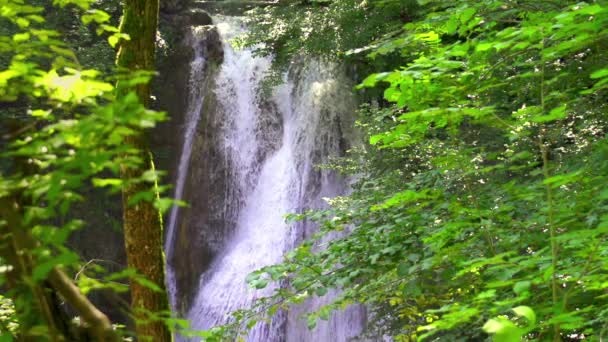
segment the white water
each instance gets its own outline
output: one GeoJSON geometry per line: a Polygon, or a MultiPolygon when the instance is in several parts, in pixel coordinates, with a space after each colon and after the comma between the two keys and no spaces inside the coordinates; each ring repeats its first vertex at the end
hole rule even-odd
{"type": "MultiPolygon", "coordinates": [[[[178,172],[174,196],[175,200],[183,200],[184,188],[192,154],[192,145],[197,126],[200,119],[202,106],[204,102],[203,90],[205,89],[204,80],[204,75],[206,60],[202,50],[201,40],[204,36],[204,31],[202,27],[193,27],[189,41],[194,51],[194,57],[190,65],[188,104],[187,112],[185,118],[184,142],[178,165],[178,172]]],[[[165,249],[167,258],[171,258],[173,255],[174,239],[179,207],[175,204],[170,212],[167,228],[167,237],[165,249]]],[[[168,266],[167,278],[167,282],[169,289],[171,303],[175,306],[175,297],[176,293],[173,272],[168,266]]]]}
{"type": "MultiPolygon", "coordinates": [[[[259,152],[259,140],[266,139],[263,127],[258,127],[258,121],[261,115],[258,95],[261,82],[270,65],[270,60],[266,58],[254,58],[249,50],[236,51],[229,45],[229,40],[243,31],[239,18],[222,17],[217,25],[224,44],[224,62],[217,78],[216,95],[223,110],[226,130],[223,137],[224,152],[232,162],[231,167],[238,177],[234,186],[240,187],[243,198],[244,207],[240,208],[234,235],[224,248],[224,253],[201,278],[200,288],[188,316],[195,329],[207,329],[226,322],[229,313],[252,303],[255,298],[245,282],[248,273],[279,260],[286,248],[286,233],[289,233],[284,224],[283,214],[288,212],[290,202],[288,198],[294,190],[290,189],[291,178],[289,167],[292,163],[291,150],[284,146],[266,161],[256,177],[256,156],[259,152]]],[[[284,90],[281,99],[289,95],[284,90]]]]}
{"type": "MultiPolygon", "coordinates": [[[[294,67],[285,83],[274,90],[272,97],[263,104],[260,88],[265,73],[270,66],[270,58],[254,58],[250,50],[235,50],[226,42],[244,30],[238,18],[218,17],[218,28],[224,43],[224,61],[216,81],[215,93],[226,123],[219,142],[235,178],[233,186],[239,189],[239,205],[234,233],[225,243],[223,251],[201,277],[198,293],[187,315],[195,329],[206,329],[228,322],[230,312],[251,305],[257,297],[269,294],[272,288],[256,291],[247,286],[245,279],[250,272],[282,260],[282,256],[307,234],[303,225],[290,226],[285,223],[284,214],[301,209],[323,205],[321,198],[339,195],[344,189],[344,183],[330,172],[314,170],[314,166],[327,160],[327,156],[339,154],[345,139],[344,129],[352,123],[344,119],[354,109],[349,97],[350,86],[340,78],[336,66],[311,61],[304,67],[294,67]],[[282,130],[266,127],[263,117],[276,115],[282,124],[282,130]],[[267,141],[277,139],[278,145],[274,148],[267,141]]],[[[328,300],[315,299],[275,319],[271,326],[258,324],[246,338],[252,342],[281,341],[309,341],[314,342],[347,341],[361,331],[364,317],[360,309],[349,309],[346,313],[335,315],[312,332],[298,316],[303,312],[317,307],[328,300]]],[[[178,177],[185,178],[189,162],[180,160],[178,177]]],[[[169,233],[173,235],[177,212],[175,208],[170,217],[169,233]]],[[[184,180],[178,178],[176,196],[182,194],[184,180]]],[[[191,151],[185,145],[182,157],[189,160],[191,151]]],[[[187,129],[185,143],[192,143],[187,129]]],[[[193,108],[197,101],[190,101],[193,108]]],[[[173,243],[169,234],[168,243],[173,243]]]]}
{"type": "Polygon", "coordinates": [[[224,60],[219,74],[216,79],[216,85],[215,94],[222,110],[225,129],[222,144],[225,150],[226,160],[233,162],[230,166],[237,175],[237,184],[233,185],[245,192],[251,189],[252,177],[256,167],[256,157],[259,148],[258,143],[262,137],[257,126],[258,120],[262,113],[259,104],[258,87],[271,63],[270,59],[254,58],[250,50],[243,50],[236,52],[229,42],[244,31],[239,18],[218,16],[214,18],[217,22],[217,27],[221,37],[224,51],[224,60]]]}

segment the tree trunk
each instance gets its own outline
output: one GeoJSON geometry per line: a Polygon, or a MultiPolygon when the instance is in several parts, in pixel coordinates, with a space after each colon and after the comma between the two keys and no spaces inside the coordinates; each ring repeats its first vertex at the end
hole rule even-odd
{"type": "MultiPolygon", "coordinates": [[[[156,291],[132,279],[130,283],[131,295],[137,335],[140,340],[148,340],[162,342],[172,340],[167,326],[162,321],[152,318],[148,313],[168,312],[168,301],[164,283],[164,262],[162,252],[162,226],[159,213],[150,201],[140,201],[134,205],[128,205],[129,200],[137,193],[151,190],[145,183],[129,184],[128,180],[140,177],[152,163],[144,133],[139,131],[139,134],[125,139],[125,143],[138,149],[143,163],[137,168],[122,166],[120,175],[126,182],[123,192],[123,213],[125,241],[128,266],[162,289],[162,291],[156,291]]],[[[133,71],[154,69],[155,42],[158,20],[159,0],[124,0],[124,8],[120,31],[129,35],[131,40],[122,40],[117,56],[117,66],[133,71]]],[[[150,103],[150,92],[148,84],[139,84],[134,90],[143,104],[148,107],[150,103]]]]}

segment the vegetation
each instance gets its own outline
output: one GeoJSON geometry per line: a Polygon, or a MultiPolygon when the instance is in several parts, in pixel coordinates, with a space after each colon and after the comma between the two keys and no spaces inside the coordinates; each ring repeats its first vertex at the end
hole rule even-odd
{"type": "MultiPolygon", "coordinates": [[[[306,315],[309,327],[356,302],[365,305],[369,314],[367,337],[391,336],[395,341],[435,340],[444,341],[554,341],[601,340],[608,337],[608,243],[608,54],[608,5],[607,1],[529,0],[294,0],[257,8],[249,14],[250,33],[238,43],[275,57],[274,82],[295,58],[328,59],[353,66],[350,70],[360,84],[354,89],[361,104],[357,125],[367,139],[328,167],[356,180],[351,194],[329,200],[329,209],[289,215],[289,219],[318,222],[320,232],[286,255],[284,262],[252,273],[247,279],[252,287],[263,288],[273,281],[281,284],[270,297],[259,299],[251,310],[236,311],[234,324],[198,334],[212,340],[232,339],[259,321],[314,296],[325,296],[331,288],[341,290],[332,303],[306,315]],[[349,231],[327,242],[328,234],[349,231]]],[[[169,329],[185,323],[171,318],[164,291],[160,212],[174,202],[158,196],[160,172],[154,169],[143,133],[163,119],[165,114],[147,109],[158,13],[157,1],[126,0],[122,25],[117,28],[117,1],[67,0],[44,1],[0,0],[0,147],[0,340],[118,340],[124,336],[169,341],[169,329]],[[130,269],[97,277],[87,273],[72,280],[84,267],[78,256],[66,246],[67,237],[90,218],[73,209],[91,187],[124,193],[124,227],[130,269]],[[129,278],[135,333],[114,324],[86,296],[96,289],[129,290],[118,280],[129,278]],[[116,46],[118,70],[112,67],[116,46]]]]}
{"type": "MultiPolygon", "coordinates": [[[[156,286],[150,287],[135,280],[131,280],[131,308],[135,312],[137,336],[160,342],[171,341],[171,335],[164,321],[155,317],[160,313],[169,314],[168,298],[165,288],[162,224],[162,216],[154,206],[155,195],[145,191],[149,184],[136,181],[150,169],[155,172],[152,158],[144,133],[140,130],[124,137],[125,144],[132,146],[139,152],[140,165],[121,165],[123,205],[123,219],[125,242],[128,266],[136,270],[156,286]],[[145,200],[138,200],[142,194],[149,197],[145,200]]],[[[119,32],[130,37],[122,42],[117,54],[117,65],[128,70],[144,72],[154,69],[155,44],[158,24],[159,6],[158,0],[125,0],[123,14],[119,32]]],[[[147,107],[150,107],[150,88],[147,82],[137,84],[131,87],[127,84],[125,89],[134,91],[139,101],[147,107]]],[[[119,89],[123,85],[119,81],[119,89]]]]}
{"type": "MultiPolygon", "coordinates": [[[[0,100],[2,104],[3,140],[2,171],[0,175],[1,227],[0,260],[2,264],[0,282],[3,289],[3,314],[0,335],[3,340],[90,340],[111,341],[129,333],[111,325],[109,319],[84,296],[94,290],[108,288],[124,293],[125,287],[116,281],[122,278],[131,278],[133,287],[142,286],[164,294],[162,281],[155,283],[131,269],[98,278],[80,268],[78,285],[71,278],[80,265],[79,257],[66,246],[67,236],[84,224],[88,217],[78,217],[69,209],[85,198],[86,190],[91,187],[109,188],[115,192],[124,188],[137,190],[129,192],[128,204],[142,207],[148,201],[160,209],[171,205],[171,200],[157,198],[159,172],[148,168],[141,156],[140,147],[134,143],[134,137],[164,118],[164,114],[146,109],[132,88],[143,88],[150,78],[150,71],[126,70],[111,74],[103,58],[120,41],[128,41],[131,37],[110,23],[115,19],[86,0],[55,1],[56,9],[43,1],[31,3],[20,0],[8,0],[0,4],[1,26],[4,33],[0,41],[3,68],[0,74],[0,100]],[[92,46],[102,47],[100,41],[107,40],[104,55],[97,55],[98,70],[85,68],[72,48],[53,27],[60,29],[78,17],[82,22],[69,26],[68,35],[74,31],[89,32],[91,26],[104,39],[93,39],[92,46]],[[141,170],[122,179],[116,178],[120,170],[141,170]],[[74,320],[66,312],[75,312],[80,320],[74,320]]],[[[145,302],[142,309],[153,310],[155,317],[167,317],[160,307],[147,307],[145,302]]],[[[157,234],[158,263],[162,266],[160,250],[160,225],[157,234]]],[[[158,221],[158,212],[155,208],[153,215],[158,221]]],[[[138,336],[142,339],[148,334],[142,333],[138,336]]],[[[111,6],[111,1],[101,5],[111,6]]],[[[147,249],[140,245],[137,250],[147,249]]]]}
{"type": "MultiPolygon", "coordinates": [[[[265,287],[268,282],[289,280],[291,286],[257,303],[269,315],[312,296],[323,296],[329,287],[343,290],[334,303],[308,315],[309,326],[352,303],[365,303],[370,312],[369,336],[389,335],[398,340],[484,340],[489,333],[495,341],[600,339],[607,336],[606,244],[608,221],[605,186],[607,173],[606,108],[608,73],[605,50],[608,43],[608,4],[602,1],[423,1],[296,1],[285,7],[258,8],[250,17],[251,32],[244,45],[266,44],[260,53],[281,56],[305,55],[356,62],[366,75],[358,87],[362,105],[357,126],[368,136],[368,144],[351,150],[348,156],[330,166],[358,180],[351,195],[330,200],[331,209],[292,216],[292,220],[316,220],[322,228],[318,235],[287,255],[284,263],[265,268],[249,276],[252,287],[265,287]],[[349,235],[333,240],[320,251],[315,247],[328,233],[352,228],[349,235]],[[379,25],[370,24],[387,12],[394,13],[379,25]]],[[[237,316],[245,323],[260,318],[242,311],[237,316]]]]}

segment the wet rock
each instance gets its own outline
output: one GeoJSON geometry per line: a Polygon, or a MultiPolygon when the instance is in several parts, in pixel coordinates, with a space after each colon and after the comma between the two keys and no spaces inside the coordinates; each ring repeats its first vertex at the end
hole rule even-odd
{"type": "Polygon", "coordinates": [[[210,71],[205,87],[208,91],[205,95],[201,116],[193,143],[191,160],[183,198],[191,205],[181,210],[178,219],[173,257],[169,261],[175,273],[178,307],[181,312],[187,312],[197,293],[200,277],[221,251],[225,240],[233,233],[232,228],[236,226],[237,210],[240,206],[241,195],[231,183],[234,177],[230,164],[223,152],[221,142],[224,122],[222,118],[224,114],[216,99],[214,91],[217,68],[210,71]]]}
{"type": "Polygon", "coordinates": [[[188,16],[190,26],[196,26],[211,25],[212,23],[212,19],[210,15],[205,11],[200,9],[193,9],[188,12],[187,13],[187,18],[188,16]]]}
{"type": "Polygon", "coordinates": [[[267,1],[262,0],[258,1],[254,0],[222,1],[212,0],[210,1],[200,0],[191,3],[192,7],[203,9],[213,14],[216,14],[232,16],[241,16],[247,11],[251,10],[257,7],[272,6],[276,6],[280,2],[271,0],[267,1]]]}
{"type": "Polygon", "coordinates": [[[275,102],[271,101],[264,94],[262,89],[258,89],[259,98],[258,105],[260,115],[256,124],[256,133],[260,145],[256,156],[257,164],[261,165],[265,159],[276,152],[281,147],[284,127],[283,118],[275,102]]]}
{"type": "Polygon", "coordinates": [[[212,19],[209,13],[201,9],[190,9],[185,11],[181,11],[177,13],[172,13],[172,14],[163,16],[166,20],[170,22],[170,25],[179,30],[186,31],[193,26],[199,26],[212,25],[212,19]]]}
{"type": "MultiPolygon", "coordinates": [[[[174,182],[179,155],[183,141],[183,127],[188,104],[190,65],[194,55],[194,48],[191,43],[192,37],[189,27],[179,29],[184,31],[173,43],[166,56],[158,58],[157,68],[159,75],[153,82],[153,93],[156,98],[155,109],[167,112],[169,120],[158,124],[150,136],[152,147],[157,165],[162,170],[169,170],[168,179],[174,182]]],[[[203,33],[205,38],[200,42],[203,53],[209,65],[220,65],[223,60],[223,49],[219,34],[214,26],[206,26],[203,33]]]]}
{"type": "MultiPolygon", "coordinates": [[[[177,306],[180,312],[185,313],[196,292],[201,273],[208,267],[210,261],[220,248],[215,242],[222,239],[214,235],[224,230],[223,224],[228,220],[217,207],[218,203],[224,203],[227,173],[224,169],[217,143],[218,127],[207,123],[211,121],[220,124],[213,91],[215,76],[223,60],[223,46],[217,29],[210,25],[192,25],[178,28],[182,33],[158,68],[160,74],[155,83],[155,90],[158,100],[158,108],[168,112],[169,120],[158,127],[152,136],[156,150],[164,150],[162,164],[166,170],[170,170],[169,177],[171,183],[176,184],[177,170],[186,128],[186,116],[189,109],[189,96],[194,87],[201,87],[204,100],[199,125],[193,142],[190,166],[182,198],[192,206],[180,209],[175,228],[173,253],[168,261],[174,271],[177,293],[179,294],[177,306]],[[199,50],[206,61],[201,79],[191,80],[191,63],[195,55],[195,49],[199,50]],[[196,27],[197,33],[195,38],[191,27],[196,27]]],[[[208,22],[204,11],[191,11],[201,16],[197,19],[173,18],[170,22],[173,26],[176,22],[201,23],[208,22]]]]}
{"type": "Polygon", "coordinates": [[[182,125],[184,121],[184,114],[187,104],[187,91],[190,63],[194,52],[191,47],[181,42],[170,49],[168,55],[157,59],[157,68],[159,75],[153,80],[152,91],[156,99],[154,105],[155,109],[168,112],[168,120],[158,124],[150,135],[150,142],[156,165],[161,170],[169,170],[169,179],[172,179],[180,148],[182,139],[180,135],[182,125]]]}
{"type": "Polygon", "coordinates": [[[215,26],[209,26],[204,28],[203,27],[204,33],[204,39],[200,42],[204,57],[213,64],[218,65],[222,63],[224,55],[222,41],[221,43],[221,38],[215,26]]]}
{"type": "Polygon", "coordinates": [[[191,0],[161,0],[160,3],[160,9],[161,13],[169,13],[167,14],[175,13],[179,12],[188,7],[192,2],[191,0]]]}

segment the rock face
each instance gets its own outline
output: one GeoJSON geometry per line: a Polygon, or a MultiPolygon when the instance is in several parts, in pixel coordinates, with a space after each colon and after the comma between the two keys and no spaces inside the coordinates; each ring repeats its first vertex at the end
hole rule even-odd
{"type": "Polygon", "coordinates": [[[202,106],[198,108],[201,118],[192,147],[193,154],[190,169],[192,174],[188,178],[182,198],[189,203],[201,203],[201,205],[180,209],[176,223],[177,231],[174,252],[168,256],[168,262],[175,271],[176,290],[180,295],[178,307],[187,302],[190,293],[196,290],[199,276],[207,265],[210,253],[206,243],[212,243],[208,237],[200,236],[199,231],[209,231],[208,225],[214,225],[213,210],[208,206],[209,201],[220,201],[222,182],[221,177],[212,178],[219,173],[214,169],[219,165],[217,156],[218,152],[212,143],[216,140],[214,127],[206,124],[210,120],[215,120],[215,96],[213,92],[215,75],[223,60],[223,48],[217,29],[211,25],[211,17],[203,10],[190,10],[164,18],[165,25],[169,25],[177,38],[168,53],[163,59],[159,69],[160,75],[156,81],[156,89],[159,109],[167,111],[169,120],[157,127],[154,137],[154,145],[157,152],[157,159],[163,169],[168,170],[171,183],[175,185],[188,121],[188,115],[192,115],[192,97],[205,98],[202,106]],[[193,76],[196,67],[193,63],[197,53],[204,59],[202,75],[193,76]]]}
{"type": "MultiPolygon", "coordinates": [[[[203,115],[197,127],[196,134],[192,147],[193,152],[190,162],[189,172],[185,185],[184,199],[189,203],[189,207],[182,209],[176,223],[174,254],[169,262],[175,273],[176,291],[178,295],[176,303],[181,312],[185,313],[196,292],[200,275],[209,265],[214,255],[219,252],[221,238],[212,232],[223,231],[230,227],[229,218],[230,214],[221,209],[221,205],[235,195],[225,192],[230,176],[229,171],[221,161],[221,150],[211,142],[216,141],[216,133],[220,130],[217,118],[217,104],[215,94],[210,91],[206,96],[202,111],[203,115]]],[[[214,85],[213,79],[208,85],[214,85]]]]}
{"type": "Polygon", "coordinates": [[[189,9],[173,14],[167,15],[165,14],[161,17],[166,21],[165,25],[170,25],[173,30],[177,30],[185,32],[189,27],[195,26],[199,26],[212,25],[212,19],[210,15],[205,11],[201,9],[189,9]]]}
{"type": "Polygon", "coordinates": [[[211,25],[212,21],[211,17],[208,13],[203,10],[199,9],[192,9],[186,13],[188,18],[189,18],[189,22],[188,25],[191,26],[196,26],[211,25]]]}
{"type": "Polygon", "coordinates": [[[274,6],[279,5],[279,1],[271,0],[221,0],[200,0],[190,3],[191,7],[203,9],[215,15],[216,14],[231,16],[238,16],[249,10],[262,6],[274,6]]]}
{"type": "Polygon", "coordinates": [[[211,64],[220,65],[223,57],[222,45],[217,30],[210,26],[212,22],[210,15],[206,12],[201,10],[192,10],[161,16],[161,31],[171,32],[172,40],[167,48],[165,48],[166,54],[157,56],[157,68],[159,75],[153,82],[153,93],[156,98],[155,109],[167,112],[168,120],[157,125],[150,137],[153,152],[158,169],[168,171],[168,176],[164,183],[174,182],[179,155],[183,141],[183,129],[188,103],[190,68],[190,64],[194,55],[194,48],[190,42],[191,38],[190,26],[208,26],[205,42],[202,47],[211,64]]]}
{"type": "Polygon", "coordinates": [[[189,0],[160,0],[160,10],[162,13],[171,14],[177,13],[183,10],[188,7],[191,3],[193,1],[189,0]]]}

